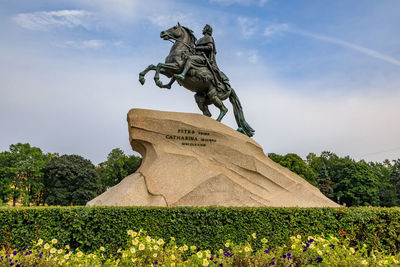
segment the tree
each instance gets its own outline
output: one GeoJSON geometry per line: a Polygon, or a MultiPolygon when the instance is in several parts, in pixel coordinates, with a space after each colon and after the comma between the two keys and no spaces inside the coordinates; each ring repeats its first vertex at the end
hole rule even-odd
{"type": "Polygon", "coordinates": [[[321,153],[320,157],[311,154],[308,158],[309,166],[318,173],[317,180],[321,188],[324,183],[328,187],[322,192],[333,200],[341,204],[345,203],[349,206],[360,206],[379,205],[379,181],[377,177],[374,173],[370,165],[364,161],[356,162],[348,157],[341,158],[333,153],[325,151],[321,153]]]}
{"type": "Polygon", "coordinates": [[[282,166],[287,168],[300,176],[306,180],[310,183],[315,186],[317,186],[317,183],[315,179],[316,175],[316,173],[305,163],[301,157],[296,154],[292,153],[287,154],[284,156],[279,155],[274,153],[269,153],[268,157],[282,166]]]}
{"type": "Polygon", "coordinates": [[[89,160],[77,155],[63,155],[58,157],[54,157],[49,163],[45,169],[44,181],[46,187],[45,202],[50,205],[84,205],[96,196],[96,192],[98,188],[98,176],[96,172],[95,167],[89,160]]]}
{"type": "Polygon", "coordinates": [[[388,159],[381,163],[373,162],[369,163],[373,173],[377,178],[378,180],[378,185],[380,206],[388,207],[397,206],[399,203],[398,199],[396,195],[396,189],[395,185],[392,180],[393,167],[388,159]]]}
{"type": "Polygon", "coordinates": [[[44,186],[43,181],[43,170],[51,158],[51,154],[43,154],[40,148],[35,147],[31,147],[29,143],[19,143],[10,145],[10,151],[5,151],[0,154],[0,185],[2,189],[1,197],[3,202],[5,202],[11,198],[13,199],[13,207],[21,196],[23,204],[28,206],[32,203],[39,204],[42,199],[42,191],[44,186]]]}
{"type": "Polygon", "coordinates": [[[123,179],[127,176],[135,172],[139,167],[141,163],[141,158],[132,155],[130,156],[125,155],[123,151],[118,148],[114,148],[108,155],[106,161],[99,164],[97,171],[100,177],[100,181],[99,194],[103,192],[108,188],[113,186],[119,183],[123,179]]]}

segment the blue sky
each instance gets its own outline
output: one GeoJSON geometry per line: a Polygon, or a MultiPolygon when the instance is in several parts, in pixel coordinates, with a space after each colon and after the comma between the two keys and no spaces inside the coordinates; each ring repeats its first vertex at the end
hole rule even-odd
{"type": "MultiPolygon", "coordinates": [[[[310,152],[331,151],[341,156],[349,155],[354,158],[375,161],[400,158],[400,26],[400,1],[394,0],[330,0],[289,1],[277,0],[207,0],[191,1],[155,0],[147,1],[125,0],[61,0],[57,1],[3,0],[0,4],[0,25],[3,36],[0,45],[0,151],[7,150],[9,145],[18,142],[28,142],[46,151],[81,155],[97,163],[105,160],[108,152],[117,146],[130,154],[126,121],[126,114],[130,108],[145,108],[172,111],[200,113],[191,92],[175,84],[170,90],[157,88],[149,72],[145,86],[140,86],[137,74],[149,65],[164,61],[172,44],[159,38],[160,32],[174,25],[178,22],[194,30],[197,37],[201,37],[201,29],[207,23],[214,27],[218,67],[227,74],[241,101],[248,121],[256,131],[255,139],[264,149],[265,153],[296,153],[304,157],[310,152]]],[[[225,102],[230,112],[222,122],[236,128],[231,105],[225,102]]],[[[218,115],[217,109],[211,108],[214,118],[218,115]]]]}

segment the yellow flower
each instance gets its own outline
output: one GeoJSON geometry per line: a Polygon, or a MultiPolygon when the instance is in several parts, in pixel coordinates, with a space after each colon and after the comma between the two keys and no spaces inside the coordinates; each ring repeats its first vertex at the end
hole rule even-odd
{"type": "Polygon", "coordinates": [[[364,259],[365,260],[361,261],[362,266],[363,265],[367,265],[369,263],[364,259]]]}
{"type": "Polygon", "coordinates": [[[203,259],[203,266],[208,266],[209,264],[209,263],[207,259],[203,259]]]}
{"type": "Polygon", "coordinates": [[[157,253],[154,253],[153,256],[154,257],[156,258],[157,257],[157,253]]]}
{"type": "Polygon", "coordinates": [[[320,250],[319,249],[317,253],[320,255],[322,255],[324,253],[320,250]]]}
{"type": "Polygon", "coordinates": [[[249,252],[250,250],[250,248],[246,246],[245,248],[245,252],[249,252]]]}
{"type": "MultiPolygon", "coordinates": [[[[76,255],[78,256],[76,257],[80,257],[84,254],[80,251],[79,252],[78,251],[76,255]]],[[[68,254],[67,253],[67,255],[68,255],[68,254]]]]}
{"type": "Polygon", "coordinates": [[[50,246],[47,242],[44,246],[44,250],[45,248],[46,250],[50,248],[50,246]]]}
{"type": "Polygon", "coordinates": [[[261,241],[263,243],[267,243],[268,241],[268,239],[264,238],[262,238],[261,241]]]}
{"type": "Polygon", "coordinates": [[[220,254],[223,254],[224,251],[221,249],[219,251],[220,254]]]}
{"type": "Polygon", "coordinates": [[[141,244],[139,246],[139,250],[144,250],[145,249],[145,245],[141,244]]]}
{"type": "Polygon", "coordinates": [[[203,256],[202,252],[200,251],[196,253],[198,258],[202,258],[203,256]]]}
{"type": "Polygon", "coordinates": [[[308,236],[308,239],[306,240],[314,239],[312,236],[308,236]]]}
{"type": "Polygon", "coordinates": [[[164,244],[164,240],[163,239],[159,239],[157,242],[158,246],[159,244],[160,246],[164,244]]]}
{"type": "Polygon", "coordinates": [[[154,250],[158,250],[159,249],[158,245],[154,245],[153,249],[154,247],[154,250]]]}
{"type": "Polygon", "coordinates": [[[133,246],[131,249],[130,247],[130,251],[133,255],[136,251],[136,250],[133,246]]]}
{"type": "Polygon", "coordinates": [[[255,240],[256,238],[256,233],[253,233],[252,236],[255,240]]]}
{"type": "Polygon", "coordinates": [[[105,251],[105,249],[102,245],[100,248],[101,251],[105,251]]]}
{"type": "Polygon", "coordinates": [[[197,247],[193,245],[189,248],[192,250],[196,250],[197,247]]]}
{"type": "Polygon", "coordinates": [[[135,258],[131,258],[132,263],[133,262],[136,262],[137,259],[135,258]]]}
{"type": "Polygon", "coordinates": [[[301,239],[301,235],[297,235],[297,238],[300,239],[301,239]]]}
{"type": "Polygon", "coordinates": [[[311,245],[310,243],[310,249],[316,248],[315,247],[314,243],[313,242],[311,245]]]}
{"type": "Polygon", "coordinates": [[[133,241],[132,239],[132,243],[133,245],[137,245],[139,242],[139,241],[136,237],[133,241]]]}
{"type": "MultiPolygon", "coordinates": [[[[70,256],[68,255],[70,254],[66,254],[65,256],[64,254],[64,259],[68,260],[70,256]]],[[[78,253],[77,256],[79,253],[78,251],[78,253]]],[[[80,257],[79,255],[78,257],[80,257]]],[[[81,253],[81,252],[80,251],[80,253],[81,253]]]]}
{"type": "Polygon", "coordinates": [[[64,251],[61,249],[60,249],[56,252],[59,254],[60,254],[64,251]]]}
{"type": "Polygon", "coordinates": [[[183,250],[186,251],[188,250],[188,246],[186,244],[183,246],[183,250]]]}
{"type": "Polygon", "coordinates": [[[291,240],[295,240],[297,238],[295,236],[291,236],[290,238],[291,240]]]}
{"type": "Polygon", "coordinates": [[[37,245],[42,245],[43,243],[43,239],[40,238],[37,243],[37,245]]]}
{"type": "Polygon", "coordinates": [[[93,259],[94,259],[98,256],[92,254],[93,259]]]}
{"type": "Polygon", "coordinates": [[[291,248],[294,249],[296,248],[296,245],[294,244],[292,244],[291,248]]]}
{"type": "Polygon", "coordinates": [[[138,236],[137,235],[137,232],[133,232],[131,236],[134,237],[138,236]]]}
{"type": "Polygon", "coordinates": [[[179,251],[183,252],[183,247],[179,247],[179,251]]]}
{"type": "Polygon", "coordinates": [[[172,240],[170,241],[175,241],[175,238],[173,237],[169,238],[172,240]]]}
{"type": "Polygon", "coordinates": [[[229,245],[229,242],[226,242],[225,245],[225,247],[229,247],[230,243],[229,245]]]}
{"type": "Polygon", "coordinates": [[[175,263],[173,262],[171,262],[170,265],[171,267],[175,267],[175,263]]]}
{"type": "Polygon", "coordinates": [[[170,260],[175,260],[176,258],[174,254],[172,254],[170,258],[172,259],[170,260]]]}
{"type": "Polygon", "coordinates": [[[122,257],[124,258],[128,256],[127,255],[126,253],[122,253],[122,257]]]}
{"type": "Polygon", "coordinates": [[[352,246],[350,249],[350,252],[354,254],[355,252],[355,250],[352,246]]]}
{"type": "Polygon", "coordinates": [[[150,236],[146,236],[146,240],[147,242],[151,242],[151,237],[150,236]]]}
{"type": "Polygon", "coordinates": [[[127,233],[128,235],[132,236],[133,232],[133,230],[128,230],[127,233]]]}
{"type": "Polygon", "coordinates": [[[70,246],[68,245],[65,246],[66,249],[70,249],[70,246]]]}
{"type": "Polygon", "coordinates": [[[52,239],[51,242],[52,244],[56,244],[57,243],[57,239],[52,239]]]}
{"type": "Polygon", "coordinates": [[[51,248],[50,253],[54,254],[55,252],[56,254],[56,249],[55,248],[51,248]]]}

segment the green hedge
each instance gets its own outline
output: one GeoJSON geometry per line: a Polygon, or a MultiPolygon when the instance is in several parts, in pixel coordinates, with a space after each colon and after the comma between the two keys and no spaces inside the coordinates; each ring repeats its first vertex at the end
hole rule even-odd
{"type": "Polygon", "coordinates": [[[217,207],[197,208],[190,207],[164,208],[120,207],[33,207],[31,208],[0,208],[0,247],[22,248],[30,245],[40,237],[47,242],[53,238],[57,239],[59,243],[89,252],[97,249],[101,246],[106,247],[108,251],[116,251],[119,247],[124,246],[128,238],[127,229],[137,230],[142,229],[147,231],[151,236],[168,240],[173,235],[180,244],[195,245],[202,249],[212,249],[222,246],[227,239],[237,243],[246,242],[251,234],[255,232],[259,238],[268,237],[271,247],[287,243],[291,236],[300,234],[306,236],[318,234],[332,235],[341,238],[348,237],[355,246],[367,245],[372,248],[384,249],[393,252],[400,252],[400,208],[221,208],[217,207]]]}

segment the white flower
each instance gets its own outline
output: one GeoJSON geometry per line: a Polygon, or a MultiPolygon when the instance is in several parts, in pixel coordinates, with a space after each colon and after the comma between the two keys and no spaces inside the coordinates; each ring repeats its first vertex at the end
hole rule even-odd
{"type": "Polygon", "coordinates": [[[139,246],[139,250],[144,250],[145,249],[145,245],[141,244],[139,246]]]}
{"type": "Polygon", "coordinates": [[[202,258],[203,256],[202,252],[200,251],[196,253],[198,258],[202,258]]]}
{"type": "Polygon", "coordinates": [[[256,233],[253,233],[252,236],[255,240],[256,238],[256,233]]]}
{"type": "Polygon", "coordinates": [[[203,259],[203,266],[208,266],[209,264],[209,263],[207,259],[203,259]]]}
{"type": "Polygon", "coordinates": [[[57,239],[52,239],[51,243],[54,244],[58,243],[57,242],[57,239]]]}
{"type": "Polygon", "coordinates": [[[55,248],[51,248],[50,253],[54,254],[55,252],[56,254],[56,249],[55,248]]]}
{"type": "Polygon", "coordinates": [[[133,246],[131,249],[130,247],[130,251],[133,255],[136,251],[136,250],[133,246]]]}

